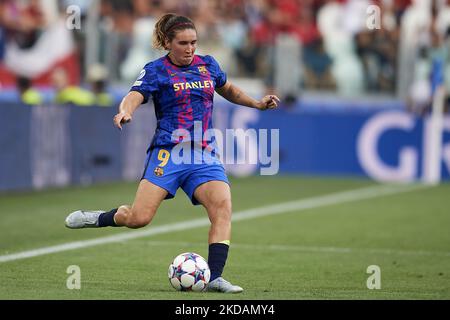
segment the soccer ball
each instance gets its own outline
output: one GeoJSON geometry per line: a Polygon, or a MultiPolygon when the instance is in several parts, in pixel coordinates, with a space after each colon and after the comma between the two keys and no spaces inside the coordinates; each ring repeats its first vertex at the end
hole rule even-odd
{"type": "Polygon", "coordinates": [[[210,269],[205,259],[196,253],[186,252],[177,256],[169,266],[168,273],[169,281],[174,288],[179,291],[192,291],[199,292],[203,290],[209,282],[210,278],[210,269]]]}

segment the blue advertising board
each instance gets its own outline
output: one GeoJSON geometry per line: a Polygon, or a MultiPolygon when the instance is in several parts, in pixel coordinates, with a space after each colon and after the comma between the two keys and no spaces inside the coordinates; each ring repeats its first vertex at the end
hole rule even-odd
{"type": "MultiPolygon", "coordinates": [[[[432,134],[436,124],[431,117],[419,118],[409,113],[396,109],[346,111],[329,109],[318,112],[310,110],[276,110],[261,112],[254,109],[235,106],[221,100],[216,103],[214,117],[215,126],[222,134],[223,138],[221,159],[230,175],[241,176],[251,175],[296,174],[368,177],[380,181],[412,182],[426,179],[432,166],[431,147],[433,143],[432,134]]],[[[86,184],[103,181],[140,179],[142,172],[147,148],[150,142],[156,125],[154,111],[151,105],[145,105],[137,110],[132,122],[119,132],[111,123],[117,108],[61,106],[47,106],[1,105],[3,118],[15,121],[3,121],[0,127],[0,190],[32,189],[73,184],[86,184]]],[[[443,118],[442,139],[440,143],[440,179],[450,179],[450,115],[443,118]]]]}

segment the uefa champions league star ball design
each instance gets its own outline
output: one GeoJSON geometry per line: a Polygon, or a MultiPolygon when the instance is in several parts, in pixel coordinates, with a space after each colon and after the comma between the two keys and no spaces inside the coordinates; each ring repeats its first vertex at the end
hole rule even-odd
{"type": "Polygon", "coordinates": [[[168,273],[169,281],[174,288],[179,291],[190,291],[201,292],[206,286],[210,279],[210,269],[205,259],[196,253],[186,252],[177,256],[169,266],[168,273]]]}

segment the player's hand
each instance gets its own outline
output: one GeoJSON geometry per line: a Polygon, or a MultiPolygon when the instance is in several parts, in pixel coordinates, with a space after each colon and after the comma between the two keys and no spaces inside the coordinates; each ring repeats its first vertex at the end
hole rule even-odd
{"type": "Polygon", "coordinates": [[[272,109],[277,108],[278,104],[279,101],[280,103],[280,99],[277,96],[273,95],[267,95],[263,97],[259,103],[258,109],[263,110],[272,109]]]}
{"type": "Polygon", "coordinates": [[[125,112],[121,112],[117,114],[116,114],[113,119],[114,124],[118,129],[122,130],[122,124],[125,124],[131,121],[132,120],[132,116],[129,113],[125,112]]]}

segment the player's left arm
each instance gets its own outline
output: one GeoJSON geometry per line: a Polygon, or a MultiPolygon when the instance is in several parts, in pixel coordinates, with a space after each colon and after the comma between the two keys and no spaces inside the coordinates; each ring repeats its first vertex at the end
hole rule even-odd
{"type": "Polygon", "coordinates": [[[239,88],[231,83],[232,82],[227,81],[222,87],[215,89],[217,93],[229,101],[233,103],[261,110],[273,109],[277,107],[280,100],[277,96],[273,95],[266,95],[259,101],[251,97],[246,94],[239,88]]]}

